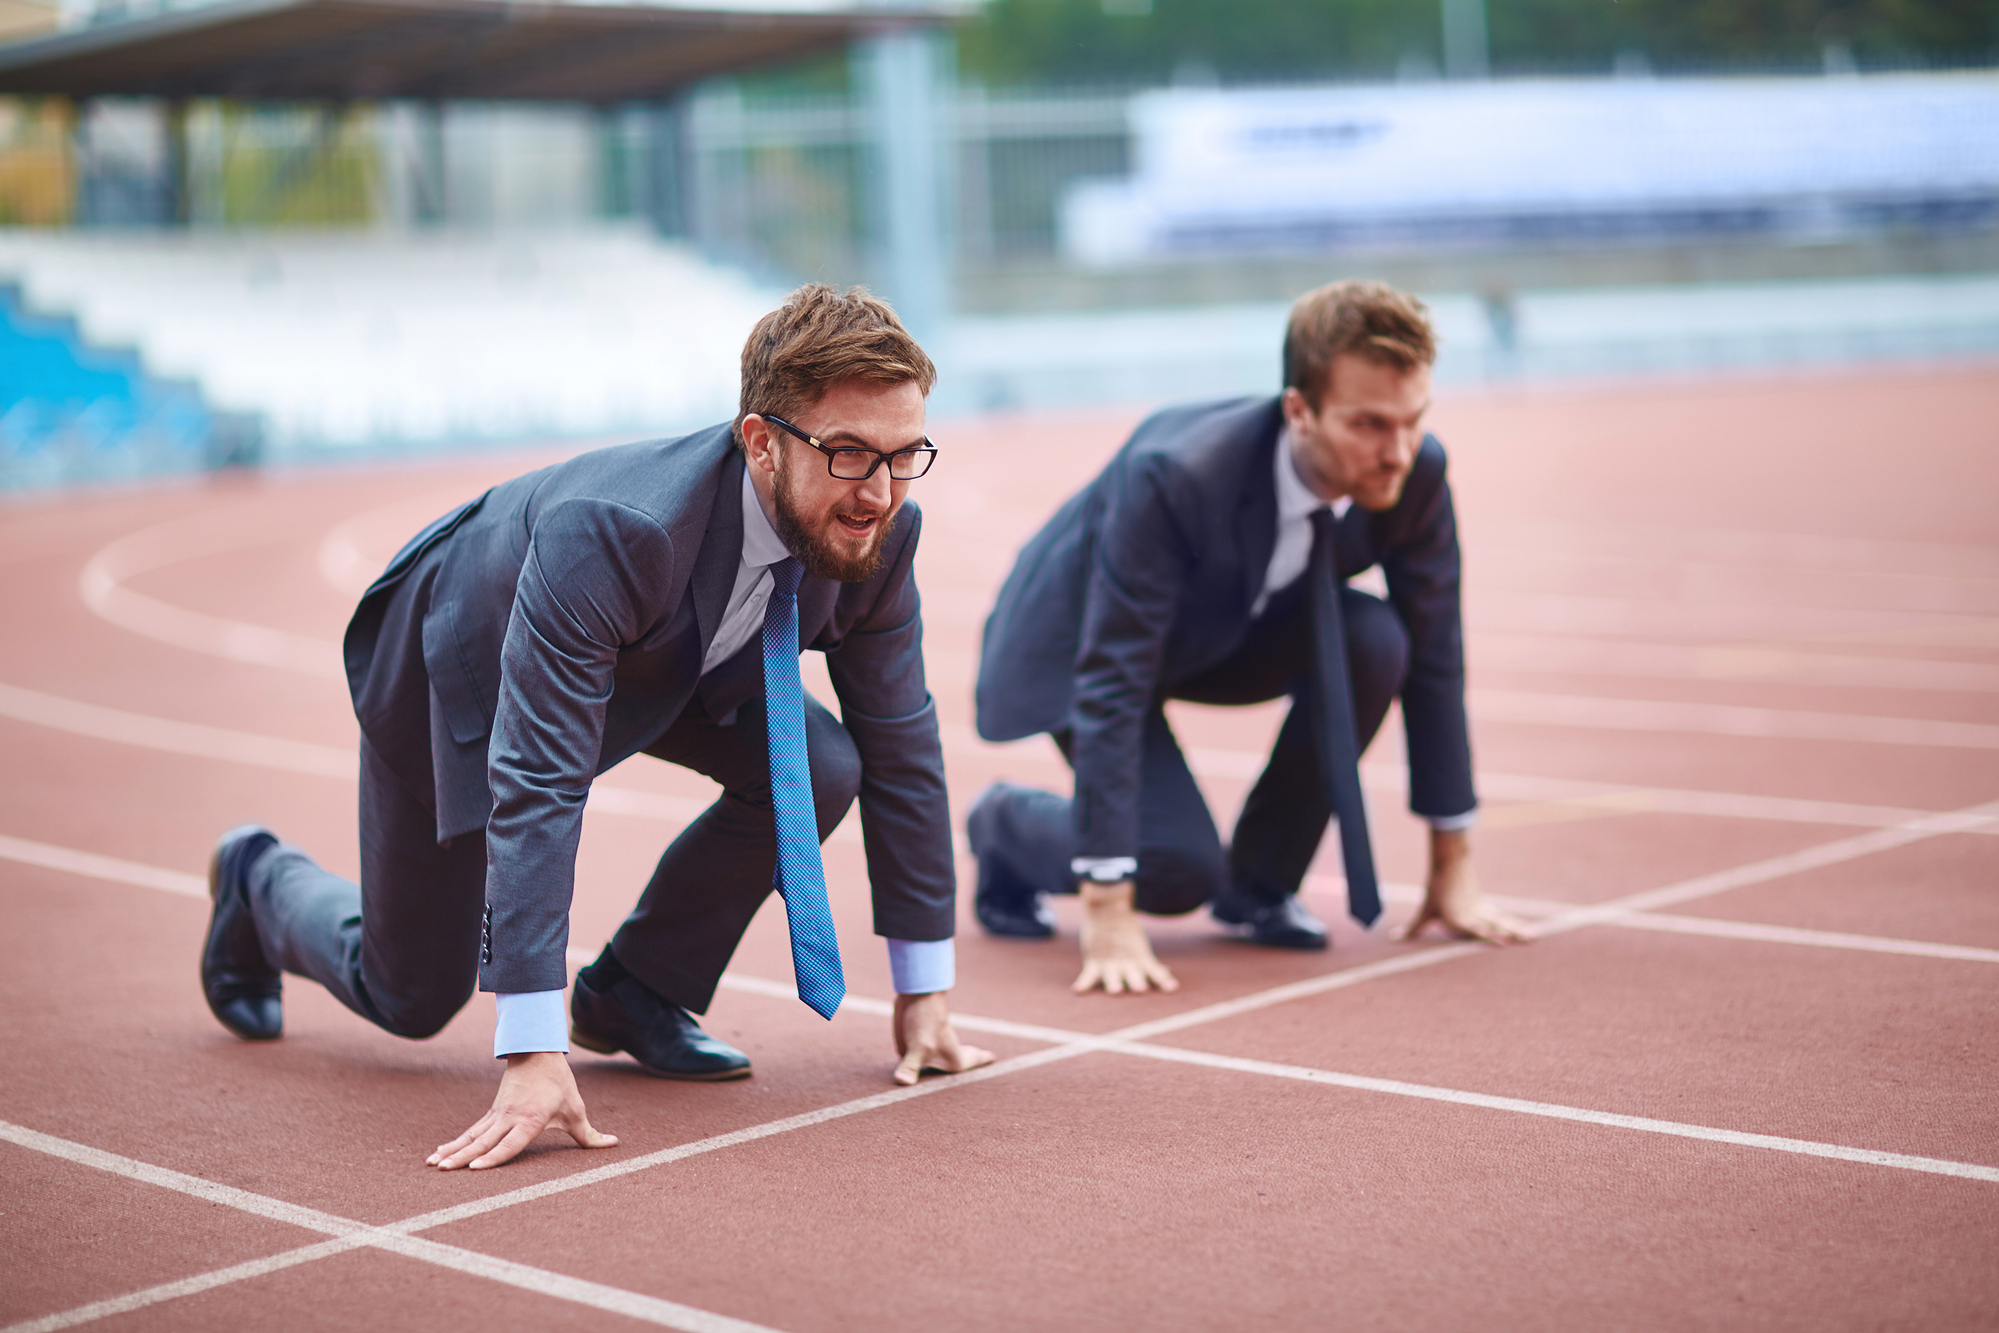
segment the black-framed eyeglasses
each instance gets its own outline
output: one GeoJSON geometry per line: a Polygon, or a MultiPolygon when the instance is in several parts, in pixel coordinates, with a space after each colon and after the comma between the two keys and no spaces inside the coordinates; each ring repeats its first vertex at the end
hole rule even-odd
{"type": "Polygon", "coordinates": [[[860,446],[829,445],[788,422],[769,414],[758,414],[763,420],[784,430],[825,455],[831,477],[844,480],[867,480],[886,461],[892,480],[912,480],[922,476],[928,471],[937,453],[937,447],[926,437],[919,443],[890,453],[860,446]]]}

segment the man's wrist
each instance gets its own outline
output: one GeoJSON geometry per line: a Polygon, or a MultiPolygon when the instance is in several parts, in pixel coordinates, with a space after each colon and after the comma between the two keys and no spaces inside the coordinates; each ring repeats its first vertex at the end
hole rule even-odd
{"type": "Polygon", "coordinates": [[[1132,910],[1135,897],[1135,886],[1129,878],[1109,883],[1086,881],[1079,886],[1079,895],[1086,910],[1093,913],[1124,911],[1132,910]]]}

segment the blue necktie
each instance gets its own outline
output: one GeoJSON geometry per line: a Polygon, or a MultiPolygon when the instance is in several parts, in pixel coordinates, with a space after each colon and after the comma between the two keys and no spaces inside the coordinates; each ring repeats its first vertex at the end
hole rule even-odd
{"type": "Polygon", "coordinates": [[[786,908],[799,999],[830,1020],[845,995],[842,967],[824,879],[811,783],[799,662],[797,591],[803,571],[799,560],[788,557],[771,566],[774,582],[762,632],[766,719],[777,850],[774,882],[786,908]]]}

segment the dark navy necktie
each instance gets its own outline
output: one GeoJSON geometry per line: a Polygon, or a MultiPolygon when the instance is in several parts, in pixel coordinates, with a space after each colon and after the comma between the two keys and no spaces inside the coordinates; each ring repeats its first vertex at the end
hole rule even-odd
{"type": "Polygon", "coordinates": [[[831,1019],[845,995],[843,972],[825,884],[810,775],[799,661],[797,591],[803,571],[798,559],[788,557],[771,566],[774,583],[762,630],[765,704],[772,799],[775,817],[777,853],[774,883],[785,903],[799,998],[823,1017],[831,1019]]]}
{"type": "Polygon", "coordinates": [[[1338,821],[1351,915],[1365,925],[1372,925],[1382,912],[1358,770],[1358,750],[1350,674],[1346,650],[1335,545],[1337,520],[1323,507],[1312,512],[1313,544],[1310,559],[1310,589],[1318,704],[1315,733],[1328,800],[1338,821]]]}

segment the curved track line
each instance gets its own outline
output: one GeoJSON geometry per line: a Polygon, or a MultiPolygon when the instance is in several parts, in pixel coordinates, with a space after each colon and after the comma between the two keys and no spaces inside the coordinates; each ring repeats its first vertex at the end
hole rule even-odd
{"type": "Polygon", "coordinates": [[[386,566],[390,557],[408,539],[432,520],[468,498],[467,488],[452,488],[404,498],[357,513],[335,525],[321,540],[315,562],[323,579],[336,590],[349,597],[359,598],[386,566]],[[379,557],[370,551],[382,551],[379,557]]]}
{"type": "Polygon", "coordinates": [[[211,511],[169,521],[123,537],[96,552],[83,567],[77,583],[82,600],[96,615],[119,627],[174,646],[250,664],[285,669],[319,677],[346,680],[338,645],[313,637],[188,610],[123,586],[133,576],[197,557],[281,542],[295,536],[295,532],[270,530],[271,519],[252,507],[221,515],[211,511]]]}

